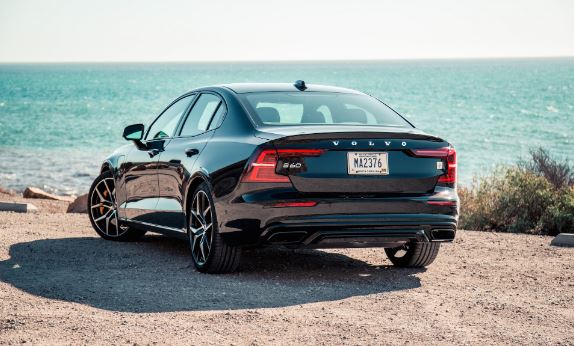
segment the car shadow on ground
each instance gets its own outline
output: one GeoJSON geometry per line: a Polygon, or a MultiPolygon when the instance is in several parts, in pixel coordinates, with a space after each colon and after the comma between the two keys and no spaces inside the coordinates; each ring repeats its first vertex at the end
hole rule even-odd
{"type": "Polygon", "coordinates": [[[267,249],[248,251],[244,254],[240,272],[226,275],[206,275],[195,271],[191,261],[186,242],[161,236],[150,235],[139,242],[131,243],[112,242],[90,237],[37,240],[13,245],[9,250],[10,259],[0,262],[0,280],[26,292],[40,297],[84,304],[111,311],[130,312],[147,312],[194,311],[284,307],[308,303],[339,300],[350,297],[408,289],[420,287],[420,281],[416,275],[421,269],[399,269],[383,264],[384,253],[380,248],[380,265],[374,265],[340,254],[314,250],[267,249]]]}

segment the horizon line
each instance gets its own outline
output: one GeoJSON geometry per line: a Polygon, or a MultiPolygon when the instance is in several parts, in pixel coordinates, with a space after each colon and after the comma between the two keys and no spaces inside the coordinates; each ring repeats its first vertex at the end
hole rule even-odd
{"type": "Polygon", "coordinates": [[[360,62],[389,62],[412,61],[427,61],[480,60],[521,60],[544,59],[563,59],[574,58],[574,55],[553,55],[551,56],[507,56],[477,57],[448,57],[426,58],[386,58],[364,59],[296,59],[240,60],[166,60],[162,61],[158,60],[107,60],[93,61],[89,60],[67,61],[0,61],[0,64],[8,65],[23,64],[91,64],[158,64],[162,63],[187,64],[198,64],[237,63],[307,63],[324,62],[343,63],[347,62],[351,63],[360,62]]]}

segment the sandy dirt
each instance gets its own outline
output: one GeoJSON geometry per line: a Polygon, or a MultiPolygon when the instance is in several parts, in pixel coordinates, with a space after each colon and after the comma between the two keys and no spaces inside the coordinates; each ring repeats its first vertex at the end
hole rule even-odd
{"type": "Polygon", "coordinates": [[[239,344],[541,344],[574,345],[574,249],[549,247],[549,237],[461,231],[455,243],[443,246],[436,262],[426,270],[392,268],[382,249],[328,250],[288,250],[272,249],[245,252],[239,273],[219,276],[200,274],[194,270],[185,243],[155,235],[146,236],[142,242],[120,243],[101,240],[93,232],[86,215],[57,213],[66,207],[43,202],[45,210],[37,214],[0,213],[0,344],[239,344]]]}

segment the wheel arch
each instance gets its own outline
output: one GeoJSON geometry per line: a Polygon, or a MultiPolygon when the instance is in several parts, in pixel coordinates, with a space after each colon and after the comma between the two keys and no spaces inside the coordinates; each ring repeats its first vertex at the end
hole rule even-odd
{"type": "Polygon", "coordinates": [[[101,174],[107,171],[111,171],[113,173],[112,165],[111,162],[107,161],[105,161],[101,166],[100,170],[100,174],[101,174]]]}
{"type": "Polygon", "coordinates": [[[121,160],[126,156],[124,155],[119,155],[113,154],[105,159],[100,168],[100,174],[101,174],[107,171],[110,171],[114,177],[115,178],[117,178],[119,167],[121,160]]]}
{"type": "Polygon", "coordinates": [[[187,215],[189,211],[189,207],[191,204],[193,196],[193,193],[198,186],[205,182],[211,187],[208,176],[204,172],[199,172],[192,176],[189,181],[185,190],[184,203],[184,208],[186,215],[186,225],[187,223],[187,215]]]}

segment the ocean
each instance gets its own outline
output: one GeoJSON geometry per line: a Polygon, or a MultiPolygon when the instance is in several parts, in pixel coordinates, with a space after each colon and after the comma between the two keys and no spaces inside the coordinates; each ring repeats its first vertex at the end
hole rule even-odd
{"type": "Polygon", "coordinates": [[[292,82],[301,78],[309,84],[327,84],[357,89],[380,98],[423,130],[447,139],[457,147],[459,180],[462,185],[470,184],[473,178],[491,172],[497,165],[514,163],[528,156],[529,149],[542,146],[558,159],[574,160],[574,58],[548,59],[424,60],[418,61],[330,62],[184,63],[34,64],[0,64],[0,186],[22,191],[26,186],[37,186],[58,194],[79,194],[87,191],[103,159],[117,147],[126,142],[120,137],[127,124],[150,121],[173,99],[183,93],[199,86],[235,82],[292,82]]]}

